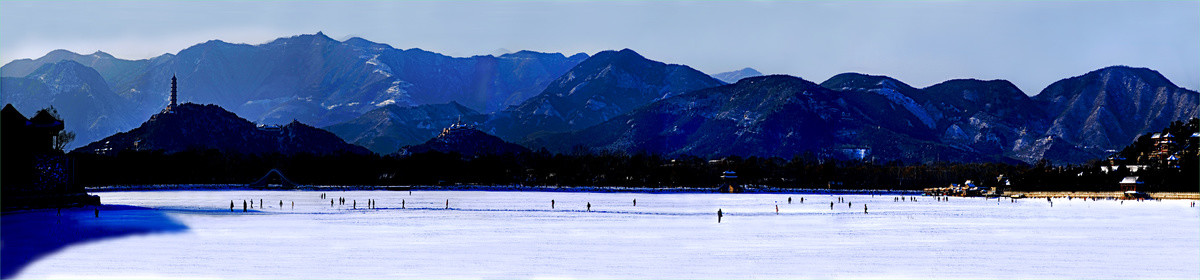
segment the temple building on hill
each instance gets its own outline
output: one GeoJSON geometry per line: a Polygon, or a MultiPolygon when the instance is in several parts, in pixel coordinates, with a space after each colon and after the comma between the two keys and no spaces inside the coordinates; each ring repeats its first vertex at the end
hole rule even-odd
{"type": "Polygon", "coordinates": [[[0,112],[0,155],[0,190],[4,194],[0,198],[3,209],[44,208],[67,207],[101,204],[99,197],[86,194],[81,186],[74,185],[72,163],[69,157],[55,147],[55,139],[64,128],[63,122],[47,111],[40,111],[32,118],[26,118],[9,103],[0,112]]]}
{"type": "Polygon", "coordinates": [[[1175,136],[1169,133],[1156,133],[1152,135],[1152,138],[1155,146],[1150,155],[1150,159],[1158,161],[1162,161],[1165,160],[1175,152],[1177,146],[1174,140],[1175,136]]]}
{"type": "Polygon", "coordinates": [[[476,128],[472,125],[464,123],[461,119],[452,124],[448,127],[443,129],[441,133],[436,137],[445,137],[449,135],[460,131],[469,130],[475,129],[476,128]]]}

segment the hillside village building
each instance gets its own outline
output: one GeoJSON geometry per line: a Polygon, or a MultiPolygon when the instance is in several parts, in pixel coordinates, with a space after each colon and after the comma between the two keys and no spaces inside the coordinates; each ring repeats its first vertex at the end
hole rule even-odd
{"type": "Polygon", "coordinates": [[[1200,133],[1193,133],[1188,137],[1184,138],[1168,133],[1155,133],[1151,135],[1152,146],[1147,151],[1143,151],[1134,159],[1128,159],[1119,155],[1114,155],[1109,157],[1106,165],[1100,166],[1100,170],[1105,173],[1123,170],[1134,173],[1142,171],[1163,168],[1180,168],[1181,160],[1187,156],[1194,157],[1200,155],[1200,133]]]}

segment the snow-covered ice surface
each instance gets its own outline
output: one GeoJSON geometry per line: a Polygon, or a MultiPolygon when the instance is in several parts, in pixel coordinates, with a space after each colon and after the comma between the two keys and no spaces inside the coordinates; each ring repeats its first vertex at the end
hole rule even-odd
{"type": "MultiPolygon", "coordinates": [[[[835,203],[837,195],[787,194],[677,194],[453,191],[327,191],[330,198],[346,197],[346,204],[331,207],[320,191],[145,191],[98,193],[106,204],[137,206],[124,211],[158,211],[186,226],[186,230],[111,238],[77,244],[40,258],[15,275],[19,278],[281,278],[298,279],[395,278],[1083,278],[1195,278],[1200,276],[1200,208],[1191,208],[1188,201],[1094,201],[1056,199],[1052,206],[1043,199],[1003,201],[955,197],[944,203],[927,196],[896,203],[893,196],[841,195],[853,205],[835,203]],[[266,208],[242,213],[242,200],[266,201],[266,208]],[[378,209],[366,209],[368,198],[377,200],[378,209]],[[235,200],[235,212],[229,212],[229,200],[235,200]],[[726,213],[718,225],[716,210],[726,213]]],[[[115,210],[101,213],[102,219],[125,215],[115,210]]]]}

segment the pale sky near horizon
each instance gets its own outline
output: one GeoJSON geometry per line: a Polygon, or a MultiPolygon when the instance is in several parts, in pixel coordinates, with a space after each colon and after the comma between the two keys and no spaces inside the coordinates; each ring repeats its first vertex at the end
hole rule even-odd
{"type": "Polygon", "coordinates": [[[276,38],[322,32],[339,41],[356,36],[402,49],[419,48],[457,57],[500,53],[510,50],[593,54],[602,50],[630,48],[651,59],[669,63],[684,64],[710,74],[750,67],[768,74],[790,74],[818,83],[838,73],[853,72],[891,76],[918,88],[955,78],[1002,79],[1011,81],[1031,96],[1053,82],[1111,65],[1126,65],[1157,70],[1176,84],[1194,90],[1200,88],[1200,1],[708,1],[702,2],[650,1],[250,1],[0,1],[0,62],[24,58],[37,58],[56,48],[87,54],[100,50],[125,59],[143,59],[177,51],[213,38],[236,43],[262,44],[276,38]]]}

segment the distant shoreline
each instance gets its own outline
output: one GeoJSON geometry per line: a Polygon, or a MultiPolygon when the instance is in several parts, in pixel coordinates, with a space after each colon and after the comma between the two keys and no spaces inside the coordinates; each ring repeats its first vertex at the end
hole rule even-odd
{"type": "MultiPolygon", "coordinates": [[[[146,191],[186,191],[209,190],[213,191],[232,190],[289,190],[322,191],[370,190],[413,191],[525,191],[548,192],[586,192],[609,193],[718,193],[715,188],[677,187],[628,187],[606,186],[538,186],[508,185],[464,185],[442,186],[423,185],[411,186],[373,186],[369,185],[355,186],[338,186],[332,185],[304,186],[292,188],[270,187],[249,187],[239,184],[165,184],[161,185],[125,185],[85,187],[86,192],[146,191]]],[[[850,189],[816,189],[761,187],[750,186],[745,188],[744,193],[816,194],[867,194],[890,195],[919,195],[924,193],[920,190],[850,189]]]]}
{"type": "MultiPolygon", "coordinates": [[[[1114,199],[1119,199],[1123,197],[1124,193],[1120,191],[1101,192],[1089,191],[1034,191],[1032,192],[1006,192],[1004,196],[1017,195],[1023,195],[1028,198],[1065,197],[1081,198],[1114,199]]],[[[1193,200],[1200,200],[1200,192],[1146,192],[1149,196],[1155,199],[1170,199],[1193,200]]]]}
{"type": "MultiPolygon", "coordinates": [[[[334,185],[306,186],[291,188],[269,187],[249,187],[239,184],[165,184],[161,185],[126,185],[85,187],[88,193],[103,192],[130,191],[207,191],[242,190],[293,190],[316,191],[359,191],[363,190],[420,191],[521,191],[544,192],[586,192],[609,193],[719,193],[713,188],[679,187],[660,187],[572,186],[534,186],[512,185],[464,185],[442,186],[423,185],[411,186],[381,186],[361,185],[340,186],[334,185]]],[[[866,194],[889,195],[922,195],[924,191],[916,190],[855,189],[786,188],[747,186],[744,193],[807,194],[866,194]]],[[[1117,191],[1011,191],[1005,193],[1004,197],[1015,195],[1023,195],[1028,198],[1063,197],[1109,199],[1118,199],[1123,197],[1123,192],[1117,191]]],[[[1160,199],[1200,200],[1200,192],[1148,192],[1152,198],[1160,199]]]]}

